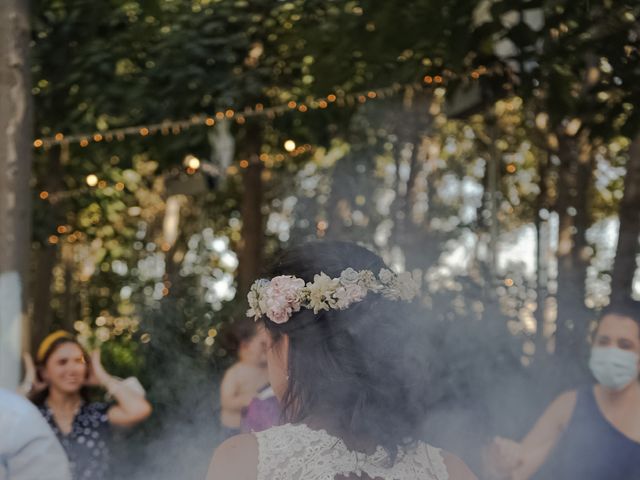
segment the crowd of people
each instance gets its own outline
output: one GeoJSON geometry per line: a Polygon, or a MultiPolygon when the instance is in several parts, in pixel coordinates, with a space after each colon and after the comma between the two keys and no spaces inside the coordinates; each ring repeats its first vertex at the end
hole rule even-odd
{"type": "MultiPolygon", "coordinates": [[[[429,384],[426,333],[409,305],[411,288],[406,279],[390,273],[380,258],[363,248],[350,244],[326,242],[300,246],[287,251],[276,263],[268,278],[257,281],[249,295],[250,315],[260,322],[253,341],[266,350],[268,377],[281,409],[280,426],[229,437],[215,452],[209,470],[208,480],[227,479],[387,479],[463,480],[477,478],[459,458],[421,442],[420,419],[426,415],[429,384]]],[[[554,400],[528,434],[520,441],[497,437],[486,447],[478,474],[488,480],[562,479],[567,480],[632,480],[640,478],[640,306],[631,301],[611,305],[602,312],[593,336],[589,366],[596,382],[564,393],[554,400]]],[[[249,375],[243,379],[235,377],[254,393],[256,384],[249,375]]],[[[241,353],[239,363],[248,361],[248,356],[241,353]]],[[[263,364],[259,354],[253,367],[263,364]]]]}
{"type": "MultiPolygon", "coordinates": [[[[438,381],[429,377],[433,358],[425,347],[429,335],[413,301],[419,289],[409,274],[393,274],[378,255],[352,243],[317,242],[290,248],[276,262],[267,278],[256,281],[248,296],[250,319],[237,320],[232,328],[237,342],[237,360],[224,374],[219,391],[221,436],[225,439],[212,456],[207,480],[327,480],[411,480],[469,480],[477,478],[459,457],[422,442],[422,421],[428,413],[430,390],[438,381]]],[[[144,421],[153,411],[139,382],[133,377],[121,381],[103,368],[99,351],[88,353],[70,333],[58,330],[43,340],[34,358],[25,358],[27,376],[20,395],[0,390],[0,479],[109,480],[111,429],[132,426],[144,421]],[[95,402],[89,388],[100,387],[109,399],[95,402]]],[[[479,477],[491,480],[524,480],[532,478],[579,480],[640,480],[640,308],[630,301],[604,309],[593,335],[589,366],[596,382],[562,394],[553,401],[523,440],[495,437],[486,448],[479,477]]]]}

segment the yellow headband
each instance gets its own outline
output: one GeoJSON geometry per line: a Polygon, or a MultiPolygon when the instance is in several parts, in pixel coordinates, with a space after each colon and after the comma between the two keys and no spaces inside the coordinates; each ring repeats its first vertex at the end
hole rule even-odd
{"type": "Polygon", "coordinates": [[[66,338],[72,340],[74,339],[73,335],[63,330],[57,330],[46,337],[41,343],[37,351],[36,360],[38,362],[42,362],[48,351],[54,342],[60,339],[66,338]]]}

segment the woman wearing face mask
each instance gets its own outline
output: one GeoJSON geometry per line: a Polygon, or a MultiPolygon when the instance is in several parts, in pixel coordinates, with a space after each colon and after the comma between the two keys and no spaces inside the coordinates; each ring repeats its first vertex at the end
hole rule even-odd
{"type": "Polygon", "coordinates": [[[638,378],[640,371],[640,307],[632,302],[608,307],[603,313],[594,336],[589,366],[598,384],[564,393],[554,400],[521,443],[497,437],[490,448],[488,463],[496,478],[519,480],[529,479],[550,459],[544,478],[570,480],[628,480],[640,478],[640,385],[638,378]]]}
{"type": "Polygon", "coordinates": [[[57,331],[46,337],[37,351],[36,362],[38,378],[36,392],[30,393],[30,398],[40,411],[62,445],[69,459],[73,480],[103,480],[108,478],[110,429],[112,425],[121,426],[131,426],[147,418],[151,412],[151,406],[146,400],[142,388],[129,380],[123,381],[111,376],[102,366],[98,350],[89,356],[71,334],[64,331],[57,331]],[[115,400],[112,404],[88,401],[87,386],[103,386],[115,400]]]}

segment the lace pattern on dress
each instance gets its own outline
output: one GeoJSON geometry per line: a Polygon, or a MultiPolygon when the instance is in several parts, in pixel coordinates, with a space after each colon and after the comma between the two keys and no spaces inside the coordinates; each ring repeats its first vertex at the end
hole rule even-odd
{"type": "Polygon", "coordinates": [[[440,449],[435,448],[427,444],[427,454],[429,458],[431,464],[433,468],[433,472],[436,480],[448,480],[449,478],[448,472],[440,449]]]}
{"type": "Polygon", "coordinates": [[[354,475],[360,477],[365,474],[372,478],[383,478],[387,480],[448,480],[448,474],[440,450],[421,442],[415,446],[400,451],[396,460],[392,465],[385,450],[381,446],[371,455],[349,450],[341,439],[333,436],[323,430],[314,430],[303,424],[295,425],[287,424],[254,434],[258,443],[258,480],[334,480],[337,475],[349,476],[354,475]]]}

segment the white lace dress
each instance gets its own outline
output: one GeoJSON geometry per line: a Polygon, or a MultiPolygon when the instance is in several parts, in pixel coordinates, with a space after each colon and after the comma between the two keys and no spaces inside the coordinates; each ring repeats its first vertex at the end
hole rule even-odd
{"type": "Polygon", "coordinates": [[[303,424],[297,425],[287,424],[254,434],[258,442],[258,480],[334,480],[337,475],[347,476],[354,474],[359,477],[366,473],[371,479],[400,480],[448,480],[449,477],[440,450],[421,442],[417,443],[414,447],[401,450],[393,465],[389,465],[389,458],[383,447],[378,447],[374,454],[367,455],[349,450],[342,440],[329,434],[323,430],[314,430],[303,424]]]}

